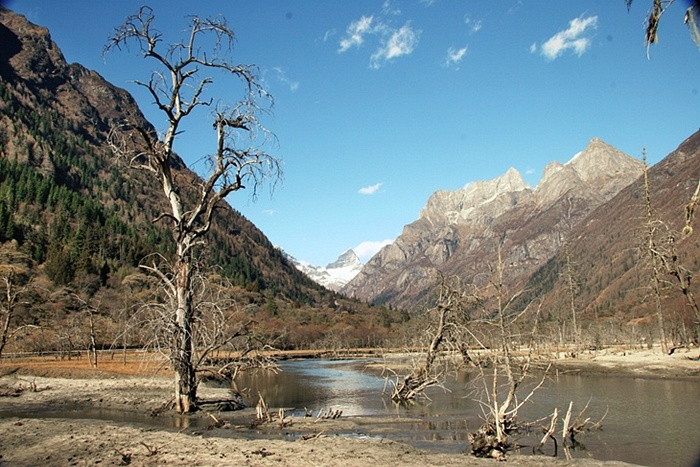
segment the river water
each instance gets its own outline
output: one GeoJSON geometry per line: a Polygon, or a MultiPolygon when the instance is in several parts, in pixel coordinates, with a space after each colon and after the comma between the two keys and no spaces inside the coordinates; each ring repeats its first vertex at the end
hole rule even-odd
{"type": "MultiPolygon", "coordinates": [[[[426,394],[429,398],[408,406],[397,406],[381,395],[384,389],[390,390],[391,382],[360,360],[300,360],[281,362],[281,372],[275,373],[267,371],[245,375],[236,382],[239,389],[246,388],[249,406],[255,406],[260,392],[270,408],[295,408],[297,415],[303,415],[305,408],[316,413],[322,409],[343,410],[343,416],[375,417],[380,423],[367,423],[365,431],[353,435],[381,436],[408,443],[423,449],[459,453],[468,448],[467,433],[481,425],[482,406],[478,401],[483,384],[477,373],[461,372],[447,378],[444,388],[429,388],[426,394]],[[391,422],[380,422],[389,418],[391,422]]],[[[560,424],[572,400],[574,417],[589,403],[585,415],[594,423],[604,417],[601,430],[583,432],[577,436],[578,445],[570,452],[575,457],[590,457],[602,460],[617,460],[647,466],[696,466],[700,458],[700,384],[695,380],[644,379],[627,377],[565,375],[550,375],[528,403],[519,412],[521,422],[549,416],[555,407],[559,409],[560,424]]],[[[522,453],[529,454],[542,435],[539,430],[531,435],[523,434],[518,441],[522,453]]],[[[550,441],[544,449],[545,454],[554,455],[554,446],[550,441]]],[[[565,452],[560,448],[557,455],[562,458],[565,452]]]]}
{"type": "MultiPolygon", "coordinates": [[[[476,372],[461,372],[448,376],[443,388],[433,387],[426,391],[428,398],[414,404],[397,406],[381,393],[391,391],[391,383],[367,360],[312,360],[281,361],[281,372],[261,371],[241,374],[235,383],[242,392],[249,407],[255,407],[260,393],[271,409],[294,409],[294,416],[304,416],[305,410],[313,411],[315,417],[321,409],[343,410],[343,416],[360,416],[359,429],[340,435],[382,437],[402,442],[427,450],[458,454],[468,448],[467,433],[481,426],[482,407],[478,400],[484,384],[476,372]]],[[[586,415],[594,423],[604,416],[602,430],[583,432],[577,436],[578,445],[570,453],[574,458],[589,457],[601,460],[617,460],[639,465],[700,467],[700,383],[695,380],[650,379],[569,374],[548,376],[543,385],[519,412],[520,423],[550,416],[556,406],[559,411],[559,426],[572,400],[574,417],[588,404],[586,415]]],[[[198,419],[174,416],[153,418],[143,414],[101,410],[78,410],[71,412],[64,407],[53,412],[44,410],[17,412],[0,408],[0,417],[10,417],[100,419],[139,425],[157,425],[175,428],[197,425],[198,419]]],[[[521,434],[517,440],[520,454],[531,454],[543,433],[534,429],[532,434],[521,434]]],[[[552,441],[545,446],[544,455],[555,455],[552,441]]],[[[564,459],[565,452],[560,448],[556,455],[564,459]]],[[[531,380],[531,388],[542,378],[531,380]]],[[[549,424],[547,419],[536,426],[549,424]]],[[[554,433],[560,442],[562,435],[554,433]]]]}

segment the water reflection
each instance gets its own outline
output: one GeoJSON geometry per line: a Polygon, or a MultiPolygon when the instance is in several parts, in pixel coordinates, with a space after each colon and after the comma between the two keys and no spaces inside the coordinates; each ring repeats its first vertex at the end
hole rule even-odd
{"type": "MultiPolygon", "coordinates": [[[[294,408],[297,416],[303,416],[304,408],[316,411],[329,408],[342,410],[344,416],[393,417],[391,422],[367,425],[367,430],[423,448],[459,453],[467,447],[467,433],[481,425],[482,407],[476,399],[483,385],[474,383],[474,373],[461,372],[448,379],[444,388],[430,388],[426,393],[429,398],[413,405],[394,405],[381,395],[387,381],[375,371],[368,370],[365,361],[331,361],[307,360],[281,362],[281,373],[258,372],[245,376],[238,381],[238,388],[248,388],[246,403],[253,406],[257,403],[259,391],[270,407],[294,408]]],[[[589,402],[586,414],[595,423],[608,411],[603,422],[603,430],[581,433],[570,450],[573,457],[592,457],[603,460],[619,460],[644,465],[692,465],[700,443],[700,385],[695,381],[656,380],[615,377],[566,375],[548,378],[532,402],[525,405],[520,412],[520,420],[534,420],[550,415],[556,406],[563,415],[570,402],[574,402],[573,417],[589,402]]],[[[530,454],[539,443],[543,433],[533,428],[532,434],[525,433],[517,440],[523,452],[530,454]]],[[[554,455],[554,443],[548,442],[544,449],[545,454],[554,455]]],[[[559,438],[559,456],[563,447],[559,438]]],[[[535,377],[533,385],[540,381],[535,377]]]]}
{"type": "Polygon", "coordinates": [[[318,410],[331,408],[342,411],[345,416],[369,415],[383,412],[385,408],[381,394],[384,383],[383,379],[364,371],[363,364],[359,362],[342,360],[336,361],[305,360],[280,363],[281,372],[261,371],[242,375],[237,381],[237,389],[248,388],[243,391],[248,405],[255,406],[260,394],[270,407],[281,407],[295,410],[296,415],[303,414],[303,409],[318,410]]]}

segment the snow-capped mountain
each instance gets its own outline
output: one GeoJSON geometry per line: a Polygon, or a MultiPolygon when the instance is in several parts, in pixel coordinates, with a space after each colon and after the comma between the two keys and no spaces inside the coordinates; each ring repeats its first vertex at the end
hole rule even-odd
{"type": "Polygon", "coordinates": [[[359,258],[352,249],[348,249],[333,262],[324,267],[320,266],[316,266],[299,260],[288,254],[284,253],[297,269],[299,269],[316,282],[332,290],[337,291],[340,289],[357,275],[363,266],[359,258]]]}

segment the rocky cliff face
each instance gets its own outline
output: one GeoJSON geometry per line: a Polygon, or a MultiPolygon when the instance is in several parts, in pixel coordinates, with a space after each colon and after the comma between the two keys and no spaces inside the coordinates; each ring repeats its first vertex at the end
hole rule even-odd
{"type": "Polygon", "coordinates": [[[0,71],[7,81],[25,89],[27,93],[37,97],[36,99],[27,99],[22,103],[30,109],[40,102],[43,109],[50,108],[72,123],[76,130],[82,131],[93,138],[98,138],[98,133],[108,131],[111,123],[117,120],[128,118],[145,127],[151,127],[140,111],[134,99],[128,92],[109,83],[96,72],[85,68],[78,63],[68,64],[59,48],[53,41],[47,29],[30,23],[23,17],[0,7],[0,71]]]}
{"type": "Polygon", "coordinates": [[[367,301],[384,302],[406,309],[419,309],[429,304],[440,274],[457,274],[470,281],[496,262],[497,249],[500,244],[504,253],[504,262],[510,266],[511,280],[521,280],[553,256],[570,230],[594,209],[611,198],[641,175],[642,163],[594,137],[585,149],[565,164],[554,162],[547,166],[541,181],[535,189],[529,188],[513,167],[497,179],[472,183],[461,190],[436,192],[429,199],[418,220],[406,226],[395,242],[383,249],[368,262],[357,276],[341,290],[344,294],[367,301]]]}

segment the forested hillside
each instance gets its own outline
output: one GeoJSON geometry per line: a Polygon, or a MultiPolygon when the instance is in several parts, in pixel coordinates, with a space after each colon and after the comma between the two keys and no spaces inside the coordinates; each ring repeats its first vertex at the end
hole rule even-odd
{"type": "MultiPolygon", "coordinates": [[[[52,350],[83,345],[86,322],[84,311],[88,309],[103,322],[99,331],[101,347],[114,344],[119,321],[148,282],[139,264],[152,262],[158,254],[168,258],[175,245],[170,232],[158,217],[165,206],[161,190],[142,174],[117,165],[106,143],[111,125],[128,117],[149,127],[131,95],[78,64],[67,64],[48,31],[5,9],[0,9],[0,150],[0,270],[9,285],[5,295],[18,294],[2,306],[13,311],[7,332],[9,350],[52,350]]],[[[216,214],[210,235],[198,254],[203,273],[229,284],[230,292],[240,308],[247,307],[262,333],[268,333],[280,346],[309,346],[342,328],[352,345],[354,332],[347,333],[348,327],[364,328],[357,339],[365,340],[376,310],[342,299],[301,274],[260,230],[228,205],[223,205],[216,214]],[[352,326],[345,321],[349,310],[355,313],[352,326]],[[344,317],[339,317],[339,308],[345,308],[344,317]]],[[[179,160],[176,176],[194,180],[197,176],[179,160]]],[[[392,319],[388,319],[376,334],[386,336],[392,319]]]]}

